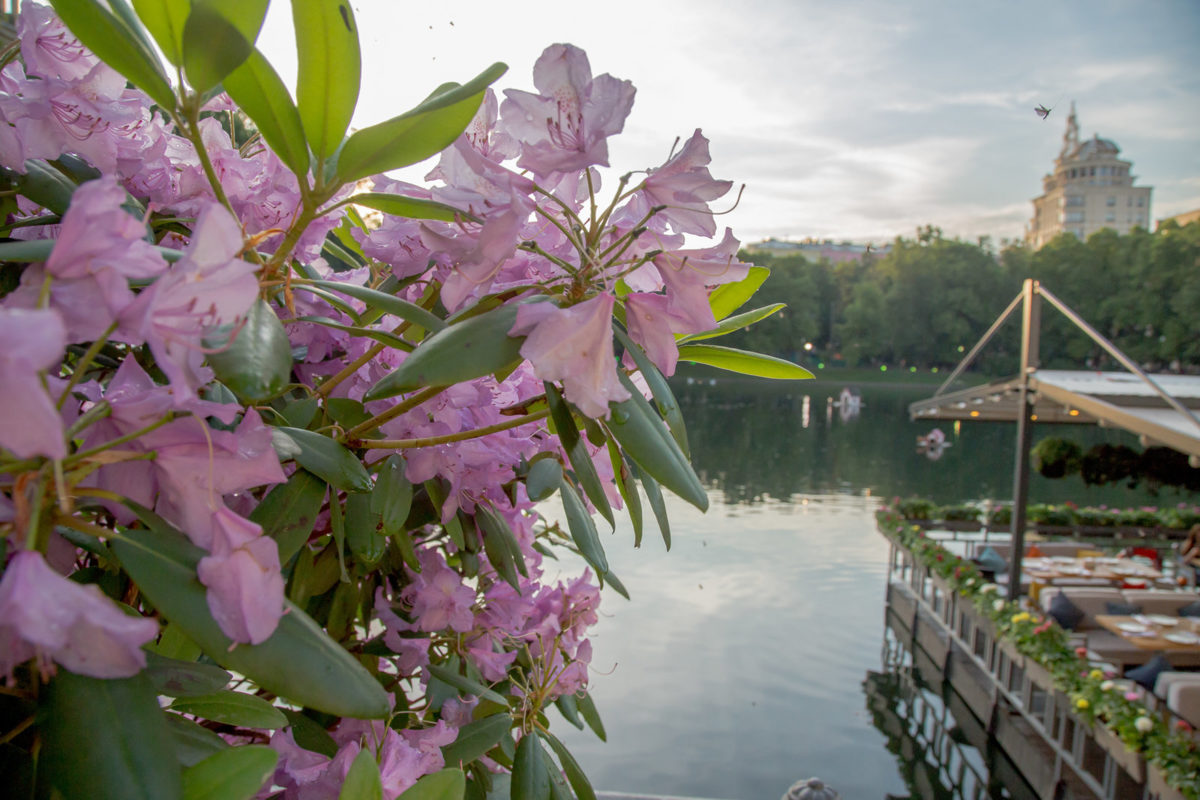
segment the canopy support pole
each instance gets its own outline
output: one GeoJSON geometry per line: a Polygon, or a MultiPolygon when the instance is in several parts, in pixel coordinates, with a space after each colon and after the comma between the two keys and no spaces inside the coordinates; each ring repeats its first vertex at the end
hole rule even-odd
{"type": "Polygon", "coordinates": [[[1039,282],[1032,279],[1025,279],[1022,291],[1022,334],[1017,429],[1017,441],[1014,472],[1010,562],[1008,599],[1015,602],[1021,593],[1021,564],[1023,555],[1029,482],[1029,462],[1034,418],[1029,385],[1031,375],[1038,368],[1040,332],[1040,307],[1039,282]]]}

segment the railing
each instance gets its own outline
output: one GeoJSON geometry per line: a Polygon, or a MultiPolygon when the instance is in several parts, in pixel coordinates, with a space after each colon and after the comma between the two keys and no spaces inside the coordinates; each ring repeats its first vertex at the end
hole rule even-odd
{"type": "Polygon", "coordinates": [[[1048,799],[1061,796],[1065,784],[1075,795],[1115,800],[1183,800],[1184,794],[1166,784],[1158,770],[1099,724],[1093,728],[1073,713],[1068,696],[1056,688],[1051,674],[1036,661],[1021,654],[971,602],[961,602],[946,580],[920,562],[904,544],[881,527],[890,544],[888,606],[912,633],[913,641],[928,654],[944,678],[962,695],[972,713],[979,718],[1019,766],[1037,796],[1048,799]]]}

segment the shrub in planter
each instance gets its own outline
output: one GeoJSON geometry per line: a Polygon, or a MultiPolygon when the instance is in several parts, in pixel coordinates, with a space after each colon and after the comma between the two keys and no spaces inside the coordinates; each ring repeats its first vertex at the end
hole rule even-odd
{"type": "Polygon", "coordinates": [[[1010,525],[1012,518],[1012,507],[1009,505],[994,507],[988,514],[988,522],[992,525],[1010,525]]]}
{"type": "Polygon", "coordinates": [[[968,521],[975,522],[979,520],[984,510],[976,506],[968,504],[962,504],[960,505],[950,505],[938,507],[937,518],[946,521],[968,521]]]}
{"type": "Polygon", "coordinates": [[[1125,526],[1140,527],[1157,527],[1159,523],[1159,517],[1156,510],[1152,508],[1131,509],[1122,510],[1116,514],[1116,524],[1125,526]]]}
{"type": "Polygon", "coordinates": [[[1110,527],[1115,525],[1117,515],[1115,511],[1109,509],[1090,507],[1086,507],[1075,510],[1075,517],[1078,524],[1082,525],[1100,527],[1110,527]]]}
{"type": "Polygon", "coordinates": [[[1068,526],[1075,523],[1074,511],[1070,507],[1045,504],[1034,504],[1027,507],[1027,522],[1045,525],[1068,526]]]}
{"type": "Polygon", "coordinates": [[[1160,526],[1174,530],[1188,530],[1192,525],[1200,523],[1200,508],[1182,505],[1179,507],[1160,510],[1158,516],[1160,526]]]}
{"type": "Polygon", "coordinates": [[[1049,437],[1040,441],[1032,448],[1031,452],[1034,468],[1043,476],[1049,478],[1061,478],[1079,471],[1082,454],[1081,448],[1071,441],[1057,437],[1049,437]]]}
{"type": "Polygon", "coordinates": [[[938,509],[938,505],[929,499],[913,497],[898,501],[896,508],[903,518],[911,520],[929,520],[933,518],[938,509]]]}

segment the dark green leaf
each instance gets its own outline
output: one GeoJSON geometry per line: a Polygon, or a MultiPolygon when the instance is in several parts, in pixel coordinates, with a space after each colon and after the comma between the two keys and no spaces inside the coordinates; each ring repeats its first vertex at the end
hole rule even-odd
{"type": "Polygon", "coordinates": [[[550,794],[550,782],[543,755],[542,747],[536,734],[528,733],[520,741],[517,747],[512,773],[511,800],[546,800],[550,794]]]}
{"type": "Polygon", "coordinates": [[[575,695],[571,694],[569,695],[562,695],[555,700],[555,705],[566,720],[581,731],[585,725],[579,715],[575,695]]]}
{"type": "Polygon", "coordinates": [[[563,743],[548,731],[542,731],[540,734],[552,748],[559,761],[572,789],[579,800],[596,800],[596,795],[588,779],[579,764],[563,743]]]}
{"type": "Polygon", "coordinates": [[[268,0],[191,0],[191,11],[184,26],[182,45],[183,63],[187,79],[194,89],[202,93],[214,87],[248,59],[252,52],[267,9],[268,0]]]}
{"type": "Polygon", "coordinates": [[[483,534],[485,551],[489,561],[505,581],[521,594],[518,574],[528,576],[526,565],[518,543],[507,521],[497,512],[482,504],[477,504],[476,519],[483,534]]]}
{"type": "Polygon", "coordinates": [[[234,644],[218,627],[208,608],[205,589],[195,574],[196,564],[205,553],[148,510],[130,505],[151,530],[130,529],[111,544],[127,572],[162,615],[177,625],[216,662],[253,680],[256,684],[291,701],[331,714],[363,718],[384,718],[389,712],[387,693],[360,663],[331,639],[303,610],[289,603],[274,634],[259,645],[234,644]]]}
{"type": "Polygon", "coordinates": [[[437,385],[450,385],[510,369],[521,361],[520,350],[525,338],[507,335],[516,321],[517,305],[504,305],[495,309],[451,325],[422,342],[397,369],[380,380],[367,393],[364,399],[368,401],[383,399],[414,389],[437,385]]]}
{"type": "Polygon", "coordinates": [[[602,583],[606,582],[619,594],[627,600],[631,599],[627,589],[619,579],[617,575],[611,570],[601,578],[602,583]]]}
{"type": "Polygon", "coordinates": [[[378,210],[393,216],[412,219],[425,219],[452,222],[461,219],[478,223],[483,221],[469,212],[457,209],[451,206],[431,200],[386,193],[361,193],[352,196],[346,202],[378,210]]]}
{"type": "Polygon", "coordinates": [[[576,696],[579,711],[588,725],[601,741],[607,741],[606,734],[601,718],[589,693],[581,693],[576,696]]]}
{"type": "Polygon", "coordinates": [[[356,559],[365,566],[374,567],[382,558],[386,550],[387,541],[382,531],[381,515],[372,510],[372,495],[357,493],[348,496],[346,502],[346,514],[345,521],[347,542],[356,559]]]}
{"type": "Polygon", "coordinates": [[[778,303],[764,307],[730,317],[720,322],[717,327],[710,330],[685,336],[678,339],[679,344],[719,337],[744,328],[772,315],[786,307],[785,303],[778,303]]]}
{"type": "Polygon", "coordinates": [[[770,270],[764,267],[756,266],[750,266],[747,277],[738,282],[722,284],[712,291],[709,297],[709,303],[715,319],[721,321],[739,308],[752,297],[770,274],[770,270]]]}
{"type": "Polygon", "coordinates": [[[202,761],[215,753],[228,749],[230,745],[216,733],[178,714],[169,713],[165,715],[179,763],[184,767],[189,767],[202,761]]]}
{"type": "Polygon", "coordinates": [[[357,755],[351,765],[338,796],[338,800],[382,800],[383,787],[379,767],[370,750],[363,748],[357,755]]]}
{"type": "Polygon", "coordinates": [[[435,664],[429,664],[426,668],[433,676],[447,684],[461,691],[496,703],[503,706],[507,707],[508,703],[506,698],[495,691],[471,679],[443,666],[435,664]]]}
{"type": "Polygon", "coordinates": [[[649,503],[657,522],[667,550],[671,547],[671,534],[666,506],[658,482],[642,470],[640,477],[649,503]]]}
{"type": "Polygon", "coordinates": [[[173,109],[175,105],[174,94],[155,56],[147,50],[140,38],[119,19],[94,0],[52,0],[52,6],[69,29],[89,50],[148,94],[154,102],[165,109],[173,109]]]}
{"type": "Polygon", "coordinates": [[[274,430],[287,436],[298,447],[297,463],[338,489],[355,492],[369,492],[372,488],[371,478],[359,459],[341,444],[322,434],[296,428],[281,426],[274,430]]]}
{"type": "Polygon", "coordinates": [[[273,774],[279,754],[267,745],[243,745],[225,749],[188,768],[183,772],[184,800],[251,800],[273,774]]]}
{"type": "Polygon", "coordinates": [[[325,408],[330,418],[344,429],[352,428],[370,419],[372,415],[368,412],[360,401],[349,398],[330,397],[325,402],[325,408]]]}
{"type": "Polygon", "coordinates": [[[573,470],[586,495],[598,512],[609,522],[610,526],[615,529],[615,519],[603,487],[587,446],[577,429],[570,409],[558,390],[552,383],[544,383],[547,400],[558,438],[567,454],[573,470]]]}
{"type": "Polygon", "coordinates": [[[313,530],[327,492],[327,487],[324,481],[304,469],[297,469],[288,482],[272,488],[249,516],[250,520],[261,524],[264,533],[275,540],[279,550],[281,564],[287,564],[307,541],[313,530]]]}
{"type": "Polygon", "coordinates": [[[241,692],[226,690],[200,696],[188,697],[175,700],[170,706],[171,710],[210,720],[240,727],[263,729],[277,729],[287,726],[287,721],[282,712],[271,704],[259,697],[241,692]]]}
{"type": "Polygon", "coordinates": [[[20,240],[0,242],[0,261],[18,263],[44,262],[48,259],[55,244],[55,240],[40,239],[24,241],[20,240]]]}
{"type": "Polygon", "coordinates": [[[225,78],[223,85],[230,96],[251,119],[268,145],[301,180],[309,171],[309,153],[299,113],[283,81],[263,56],[255,49],[242,64],[225,78]]]}
{"type": "Polygon", "coordinates": [[[182,52],[183,30],[191,5],[190,0],[132,0],[133,7],[141,21],[151,34],[171,64],[177,66],[182,65],[182,52]]]}
{"type": "Polygon", "coordinates": [[[349,0],[308,0],[291,3],[298,55],[297,106],[305,134],[319,165],[339,148],[354,111],[360,91],[361,57],[357,27],[349,0]]]}
{"type": "Polygon", "coordinates": [[[43,207],[60,215],[65,214],[77,184],[66,175],[42,159],[30,159],[25,162],[26,173],[15,175],[17,191],[22,195],[43,207]]]}
{"type": "Polygon", "coordinates": [[[396,335],[384,330],[348,325],[326,317],[306,315],[298,317],[294,321],[301,322],[307,322],[346,332],[356,336],[369,338],[386,346],[406,352],[411,352],[415,348],[411,343],[396,335]]]}
{"type": "Polygon", "coordinates": [[[240,328],[225,326],[204,339],[209,350],[208,362],[221,382],[234,392],[243,403],[249,405],[263,402],[280,394],[286,387],[290,379],[292,363],[291,346],[286,331],[272,308],[265,300],[259,299],[253,304],[240,328]],[[233,341],[229,341],[230,334],[235,334],[233,341]]]}
{"type": "Polygon", "coordinates": [[[761,377],[783,380],[812,379],[814,375],[806,369],[783,359],[721,346],[709,345],[687,344],[679,347],[679,357],[681,361],[704,364],[729,371],[761,377]]]}
{"type": "Polygon", "coordinates": [[[665,378],[640,347],[629,339],[625,332],[618,329],[615,333],[635,362],[650,388],[658,408],[665,418],[672,435],[685,457],[690,458],[690,451],[684,418],[678,403],[665,378]]]}
{"type": "Polygon", "coordinates": [[[371,495],[371,507],[374,512],[380,515],[385,535],[393,536],[401,532],[411,509],[414,488],[405,476],[405,462],[401,456],[395,455],[390,457],[380,466],[374,490],[371,495]]]}
{"type": "Polygon", "coordinates": [[[447,327],[444,321],[419,306],[397,297],[367,287],[333,281],[313,280],[308,283],[323,288],[348,295],[364,302],[368,307],[375,308],[433,332],[439,331],[447,327]]]}
{"type": "Polygon", "coordinates": [[[333,758],[339,749],[337,744],[324,727],[299,711],[285,709],[284,713],[290,724],[290,729],[294,740],[301,748],[333,758]]]}
{"type": "Polygon", "coordinates": [[[399,796],[398,800],[462,800],[465,790],[465,775],[461,770],[454,768],[447,768],[435,773],[423,776],[411,787],[399,796]]]}
{"type": "Polygon", "coordinates": [[[543,458],[535,461],[531,464],[526,480],[526,489],[530,499],[536,502],[548,499],[557,489],[562,480],[563,474],[561,464],[554,458],[543,458]]]}
{"type": "Polygon", "coordinates": [[[405,114],[361,130],[349,137],[339,158],[337,168],[339,179],[345,183],[414,164],[439,152],[454,142],[470,122],[482,101],[486,87],[499,78],[508,68],[502,64],[495,64],[463,86],[452,85],[444,91],[436,93],[405,114]]]}
{"type": "Polygon", "coordinates": [[[319,400],[315,397],[306,396],[301,399],[288,402],[280,411],[288,426],[299,428],[308,428],[319,409],[319,400]]]}
{"type": "Polygon", "coordinates": [[[180,769],[173,747],[173,740],[149,679],[140,674],[130,678],[105,680],[76,675],[60,667],[41,695],[39,731],[42,739],[38,768],[40,781],[53,786],[65,800],[177,800],[182,797],[180,769]]]}
{"type": "Polygon", "coordinates": [[[608,571],[608,564],[594,524],[580,496],[569,480],[564,477],[560,485],[560,493],[572,538],[586,561],[601,575],[608,571]]]}
{"type": "Polygon", "coordinates": [[[152,652],[148,652],[145,673],[159,695],[174,697],[188,697],[206,695],[221,689],[227,685],[231,678],[229,673],[215,665],[192,662],[171,658],[152,652]]]}
{"type": "Polygon", "coordinates": [[[560,770],[547,750],[542,748],[542,757],[549,782],[550,800],[576,800],[560,770]]]}
{"type": "Polygon", "coordinates": [[[497,745],[501,738],[512,726],[512,719],[508,713],[497,713],[471,722],[459,729],[457,739],[441,749],[446,764],[454,766],[464,766],[476,760],[497,745]]]}
{"type": "Polygon", "coordinates": [[[636,482],[615,441],[609,440],[607,444],[611,463],[618,488],[622,497],[634,531],[634,542],[635,548],[640,547],[643,535],[643,512],[640,495],[638,491],[636,482]]]}

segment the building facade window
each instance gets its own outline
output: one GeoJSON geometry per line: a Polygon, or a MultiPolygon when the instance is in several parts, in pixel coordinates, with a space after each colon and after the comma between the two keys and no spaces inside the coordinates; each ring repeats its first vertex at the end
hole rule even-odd
{"type": "Polygon", "coordinates": [[[1112,207],[1116,205],[1116,196],[1107,196],[1106,206],[1112,207]]]}

